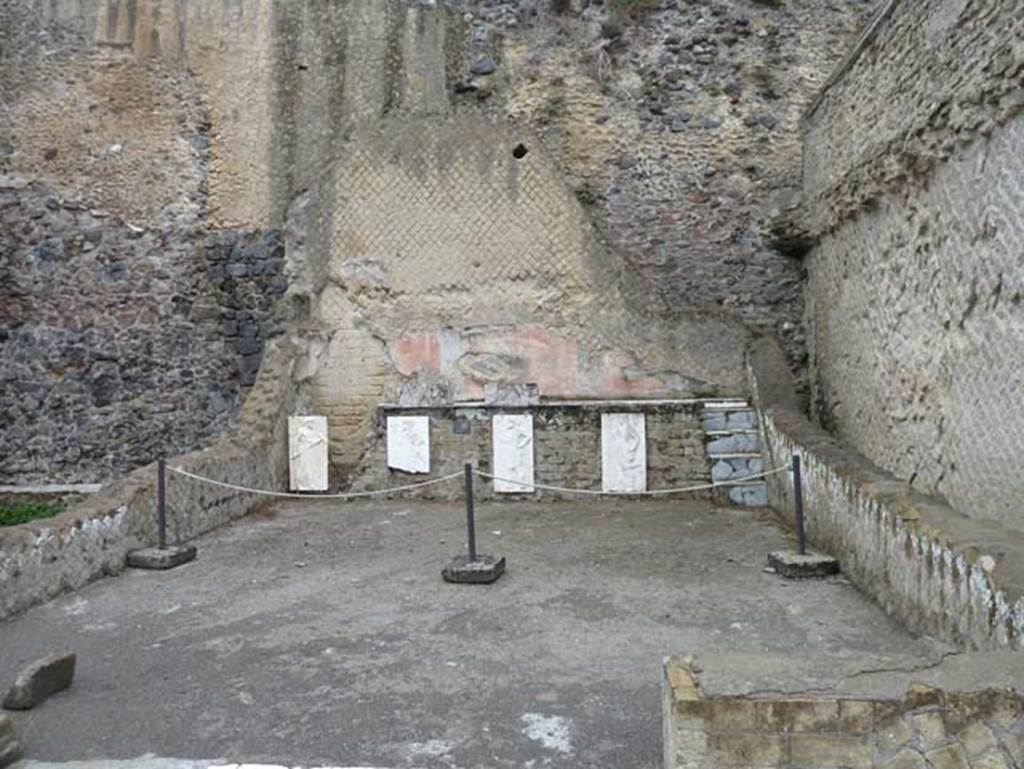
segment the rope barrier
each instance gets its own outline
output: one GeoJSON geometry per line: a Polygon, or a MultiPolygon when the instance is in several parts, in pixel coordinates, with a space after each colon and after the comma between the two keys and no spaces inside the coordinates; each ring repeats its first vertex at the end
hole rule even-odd
{"type": "MultiPolygon", "coordinates": [[[[639,491],[609,491],[564,487],[553,485],[527,482],[505,478],[474,469],[473,474],[486,479],[529,488],[572,494],[599,496],[653,496],[693,492],[738,485],[790,470],[788,465],[742,478],[678,488],[639,491]]],[[[407,485],[371,491],[325,494],[270,491],[223,482],[186,471],[169,465],[168,470],[179,475],[216,486],[242,492],[280,498],[319,499],[356,499],[398,493],[445,483],[464,476],[463,472],[452,473],[441,477],[407,485]]]]}
{"type": "Polygon", "coordinates": [[[270,491],[237,485],[215,480],[180,469],[168,465],[167,469],[179,475],[220,487],[247,493],[280,498],[321,499],[349,499],[362,498],[395,493],[439,484],[463,477],[463,472],[452,473],[438,478],[403,486],[371,491],[328,494],[284,492],[270,491]]]}
{"type": "Polygon", "coordinates": [[[476,475],[494,481],[499,481],[533,489],[539,489],[574,494],[601,496],[650,496],[699,491],[737,485],[747,482],[764,478],[779,473],[789,471],[792,466],[783,466],[768,471],[738,479],[678,488],[641,491],[609,491],[562,487],[537,483],[531,483],[499,477],[479,470],[473,470],[476,475]]]}

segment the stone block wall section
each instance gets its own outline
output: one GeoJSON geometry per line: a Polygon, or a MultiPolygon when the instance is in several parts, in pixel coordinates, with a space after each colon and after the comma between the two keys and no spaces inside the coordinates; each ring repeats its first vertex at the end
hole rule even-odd
{"type": "MultiPolygon", "coordinates": [[[[911,628],[975,649],[1024,649],[1024,535],[994,522],[973,520],[951,508],[942,498],[921,494],[811,423],[799,408],[790,373],[780,348],[772,339],[758,339],[747,353],[750,385],[761,416],[762,438],[767,463],[774,466],[798,452],[802,458],[806,525],[810,544],[839,558],[843,572],[888,612],[911,628]]],[[[769,500],[777,510],[792,510],[792,474],[779,474],[769,479],[769,500]]]]}
{"type": "MultiPolygon", "coordinates": [[[[379,409],[371,441],[353,490],[376,489],[402,485],[461,471],[467,461],[483,472],[492,472],[492,417],[499,413],[533,413],[535,483],[572,488],[600,490],[602,483],[601,438],[601,412],[640,412],[646,414],[647,482],[650,489],[673,488],[710,482],[710,468],[701,421],[701,402],[653,406],[638,404],[629,406],[588,404],[564,405],[554,404],[522,409],[500,408],[379,409]],[[428,415],[430,419],[431,474],[413,475],[388,469],[386,451],[386,416],[428,415]]],[[[538,489],[528,494],[494,493],[490,482],[477,478],[474,495],[479,499],[552,498],[580,499],[576,496],[538,489]]],[[[421,495],[434,498],[463,499],[462,482],[425,488],[421,495]]]]}
{"type": "Polygon", "coordinates": [[[1024,345],[1024,271],[1022,267],[1024,184],[1024,3],[1004,0],[901,0],[886,3],[874,26],[807,115],[804,140],[804,226],[818,241],[807,257],[806,320],[813,416],[837,436],[922,492],[941,494],[958,510],[973,518],[993,520],[1024,531],[1024,480],[1006,460],[1024,451],[1024,363],[1020,353],[1024,345]]]}
{"type": "MultiPolygon", "coordinates": [[[[0,619],[105,575],[116,574],[124,569],[127,551],[155,544],[155,506],[156,470],[154,463],[136,470],[97,495],[54,518],[0,529],[0,619]]],[[[241,411],[236,427],[224,433],[212,447],[169,459],[167,464],[201,475],[258,488],[277,489],[286,487],[288,469],[286,416],[298,407],[292,376],[294,358],[286,341],[279,339],[270,343],[256,384],[241,411]]],[[[199,483],[169,472],[168,477],[168,525],[170,541],[185,541],[247,513],[260,500],[256,496],[199,483]]]]}
{"type": "MultiPolygon", "coordinates": [[[[855,671],[813,690],[793,685],[802,678],[799,673],[776,688],[718,680],[706,687],[704,659],[672,658],[666,659],[663,686],[664,769],[876,769],[1016,769],[1024,764],[1024,690],[1019,679],[1020,665],[1010,671],[1006,657],[979,655],[978,660],[957,663],[955,672],[939,661],[933,672],[881,671],[889,681],[872,680],[870,671],[855,671]],[[974,676],[974,681],[990,679],[992,684],[966,685],[954,675],[973,666],[1000,665],[1006,676],[974,676]],[[860,677],[865,681],[854,687],[845,682],[860,677]]],[[[742,671],[749,661],[738,656],[710,662],[716,669],[728,663],[742,671]]],[[[830,660],[838,668],[849,667],[849,660],[830,660]]],[[[780,668],[793,667],[793,661],[782,659],[780,668]]],[[[803,660],[801,664],[815,668],[817,660],[803,660]]],[[[772,670],[780,669],[762,660],[761,664],[772,670]]],[[[711,678],[725,678],[713,668],[711,678]]]]}
{"type": "Polygon", "coordinates": [[[63,198],[50,186],[0,174],[0,434],[5,448],[0,451],[0,484],[79,483],[101,482],[147,463],[160,454],[178,454],[208,442],[231,423],[255,378],[265,341],[275,332],[272,307],[288,285],[283,275],[284,245],[277,231],[229,230],[211,231],[178,221],[168,229],[142,228],[82,201],[63,198]]]}

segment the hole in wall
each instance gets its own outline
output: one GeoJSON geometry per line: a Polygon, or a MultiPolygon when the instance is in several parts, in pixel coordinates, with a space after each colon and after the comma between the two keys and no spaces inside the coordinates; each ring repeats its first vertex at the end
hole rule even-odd
{"type": "Polygon", "coordinates": [[[524,144],[520,143],[513,148],[512,153],[513,157],[518,160],[523,158],[529,153],[527,148],[524,144]]]}

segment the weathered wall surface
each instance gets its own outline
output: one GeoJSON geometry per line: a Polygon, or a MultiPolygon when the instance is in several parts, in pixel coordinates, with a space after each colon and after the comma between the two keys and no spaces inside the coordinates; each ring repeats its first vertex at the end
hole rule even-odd
{"type": "Polygon", "coordinates": [[[581,206],[531,136],[497,120],[468,115],[442,117],[406,116],[356,130],[343,160],[331,169],[329,187],[312,195],[309,207],[295,215],[295,226],[306,231],[304,243],[289,243],[290,301],[308,308],[308,325],[318,333],[312,401],[329,419],[333,463],[351,467],[366,449],[370,420],[381,401],[400,401],[423,405],[481,398],[486,383],[536,383],[545,398],[728,395],[743,391],[742,352],[746,331],[729,317],[676,314],[670,319],[648,308],[631,306],[620,290],[625,264],[599,242],[581,206]],[[518,145],[528,149],[524,157],[514,156],[518,145]]]}
{"type": "MultiPolygon", "coordinates": [[[[54,518],[0,529],[0,618],[83,585],[102,576],[122,572],[128,551],[155,544],[156,472],[154,464],[134,471],[98,494],[54,518]]],[[[308,408],[295,388],[295,354],[286,338],[271,341],[257,382],[240,413],[236,424],[209,448],[168,459],[168,466],[210,478],[225,479],[257,489],[283,488],[288,480],[287,415],[308,408]]],[[[260,499],[254,495],[202,484],[169,471],[167,485],[168,538],[171,542],[185,541],[247,513],[260,499]]]]}
{"type": "Polygon", "coordinates": [[[886,469],[924,491],[940,493],[965,514],[1024,529],[1024,480],[1011,467],[1024,448],[1024,357],[1024,253],[1024,89],[1024,30],[1020,23],[1024,8],[1020,2],[930,2],[891,2],[876,29],[809,116],[805,136],[805,224],[820,240],[808,259],[807,316],[815,415],[824,425],[886,469]]]}
{"type": "MultiPolygon", "coordinates": [[[[711,468],[702,427],[700,402],[649,407],[603,407],[599,405],[563,405],[524,409],[465,408],[381,410],[375,420],[374,446],[367,454],[365,467],[360,468],[358,488],[378,489],[397,486],[460,472],[467,461],[483,472],[492,473],[492,418],[497,413],[528,413],[534,416],[534,458],[536,483],[572,488],[600,489],[602,482],[601,451],[601,411],[636,411],[645,414],[648,489],[667,489],[709,482],[711,468]],[[413,475],[387,469],[386,420],[388,415],[425,415],[430,417],[431,471],[429,475],[413,475]],[[469,432],[455,432],[456,419],[461,429],[469,432]]],[[[421,493],[429,497],[462,499],[464,494],[459,480],[451,484],[428,487],[421,493]]],[[[523,495],[494,493],[490,482],[478,479],[475,493],[480,499],[517,498],[523,495]]],[[[561,493],[537,489],[528,498],[561,498],[561,493]]]]}
{"type": "Polygon", "coordinates": [[[792,203],[799,183],[801,114],[866,19],[870,2],[801,0],[784,2],[662,2],[560,4],[569,11],[554,14],[547,3],[497,2],[475,8],[467,59],[491,55],[498,65],[493,75],[472,75],[463,85],[462,101],[473,101],[536,131],[565,172],[566,179],[593,218],[601,236],[625,261],[621,288],[630,305],[647,307],[664,315],[724,309],[759,330],[779,335],[792,359],[799,364],[803,348],[800,262],[778,251],[768,231],[769,212],[792,203]]]}
{"type": "MultiPolygon", "coordinates": [[[[296,295],[325,296],[310,325],[317,406],[332,415],[337,464],[357,461],[376,403],[412,381],[448,380],[450,398],[473,393],[489,378],[539,379],[551,395],[732,393],[741,383],[742,318],[798,341],[798,267],[769,246],[761,209],[769,192],[793,184],[797,157],[796,116],[863,15],[864,3],[826,4],[813,0],[778,8],[736,3],[664,5],[628,18],[596,5],[553,16],[545,6],[516,2],[452,10],[381,0],[228,3],[221,0],[68,0],[31,3],[0,1],[0,172],[49,184],[58,200],[110,214],[183,252],[185,241],[205,242],[209,228],[238,230],[242,240],[282,226],[300,191],[317,190],[302,239],[329,239],[337,257],[291,271],[290,278],[312,285],[296,295]],[[406,135],[380,136],[413,115],[438,121],[416,143],[406,135]],[[400,245],[406,274],[393,286],[374,271],[400,245]],[[350,219],[362,194],[391,218],[350,219]],[[405,144],[434,158],[380,157],[405,144]],[[410,286],[413,275],[460,279],[410,286]],[[362,189],[363,174],[397,189],[362,189]],[[509,149],[522,141],[530,151],[514,163],[509,149]],[[445,146],[459,148],[447,173],[445,146]],[[387,114],[403,117],[373,128],[387,114]],[[417,227],[393,227],[407,216],[417,227]]],[[[257,358],[265,321],[242,314],[221,318],[239,380],[228,379],[228,398],[236,402],[257,358]]],[[[162,384],[143,377],[149,397],[140,402],[131,388],[114,391],[114,403],[134,402],[135,424],[163,419],[147,404],[176,402],[177,372],[162,384]]],[[[189,350],[189,371],[203,368],[213,379],[224,366],[213,341],[189,350]]],[[[95,465],[80,460],[77,474],[94,479],[145,455],[136,449],[95,465]]],[[[177,447],[199,442],[223,418],[205,410],[193,429],[182,423],[177,447]]],[[[25,464],[13,480],[70,478],[62,464],[30,471],[25,464]]],[[[20,359],[52,332],[21,324],[20,359]]],[[[40,367],[19,372],[38,391],[49,387],[40,367]]],[[[71,434],[65,415],[42,418],[51,432],[71,434]]],[[[223,306],[215,296],[196,294],[195,305],[223,306]]],[[[218,270],[198,255],[192,269],[218,270]]]]}
{"type": "Polygon", "coordinates": [[[4,483],[97,482],[165,456],[180,453],[226,429],[258,371],[264,341],[272,334],[271,304],[284,291],[282,242],[273,232],[227,230],[209,234],[191,228],[166,232],[132,227],[114,215],[59,198],[50,187],[0,181],[0,277],[4,299],[0,304],[0,422],[3,426],[0,473],[4,483]]]}
{"type": "MultiPolygon", "coordinates": [[[[1024,533],[997,522],[974,520],[955,510],[939,497],[923,495],[808,421],[798,406],[791,377],[780,349],[769,339],[754,343],[749,356],[751,386],[761,417],[762,443],[768,466],[784,466],[795,453],[801,455],[806,528],[810,544],[838,558],[844,574],[891,615],[912,629],[976,649],[1024,649],[1024,533]]],[[[790,517],[793,506],[792,474],[783,472],[768,479],[769,500],[773,508],[790,517]]]]}
{"type": "Polygon", "coordinates": [[[1012,653],[995,653],[933,661],[917,670],[877,660],[804,656],[800,658],[721,654],[666,659],[663,686],[664,769],[764,767],[852,767],[882,769],[971,766],[1010,769],[1024,760],[1020,731],[1024,708],[1024,669],[1012,653]]]}

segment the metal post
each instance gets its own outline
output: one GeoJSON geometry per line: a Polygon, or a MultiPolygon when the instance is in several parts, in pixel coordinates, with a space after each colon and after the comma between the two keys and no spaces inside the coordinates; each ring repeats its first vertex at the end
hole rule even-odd
{"type": "Polygon", "coordinates": [[[166,549],[166,500],[165,487],[166,467],[164,458],[158,458],[158,469],[157,500],[158,534],[158,547],[161,551],[166,549]]]}
{"type": "Polygon", "coordinates": [[[469,560],[476,563],[477,559],[475,529],[473,479],[472,466],[469,462],[464,465],[465,477],[465,488],[466,508],[469,560]]]}
{"type": "Polygon", "coordinates": [[[793,454],[792,459],[796,530],[798,545],[798,551],[800,555],[806,555],[806,548],[801,472],[801,462],[799,454],[793,454]]]}

